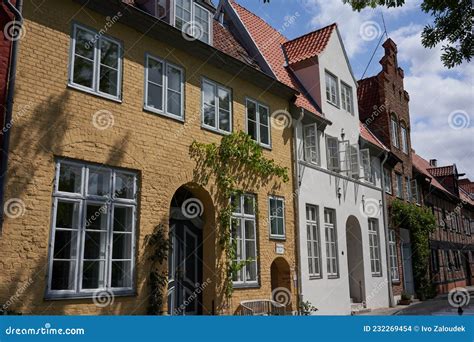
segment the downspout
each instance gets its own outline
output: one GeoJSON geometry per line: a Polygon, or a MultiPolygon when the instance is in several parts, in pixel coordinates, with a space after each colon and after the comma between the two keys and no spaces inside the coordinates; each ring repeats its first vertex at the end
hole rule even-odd
{"type": "Polygon", "coordinates": [[[384,230],[386,243],[385,244],[387,267],[388,292],[389,300],[389,307],[395,307],[395,303],[393,295],[392,284],[392,279],[390,261],[389,239],[388,218],[388,211],[386,198],[385,193],[384,165],[388,159],[388,153],[386,150],[384,153],[384,158],[381,164],[381,186],[382,202],[383,210],[384,230]]]}
{"type": "MultiPolygon", "coordinates": [[[[4,125],[9,124],[12,120],[13,105],[18,53],[19,39],[13,39],[11,50],[7,90],[6,107],[4,125]]],[[[10,138],[10,134],[11,128],[4,131],[2,135],[2,150],[3,152],[1,157],[0,172],[0,236],[3,227],[4,217],[4,210],[3,210],[5,191],[6,179],[6,175],[8,167],[8,162],[10,138]]],[[[21,14],[23,5],[22,0],[17,0],[15,6],[8,0],[3,0],[3,4],[14,14],[14,24],[19,25],[17,29],[22,30],[23,18],[21,14]]]]}
{"type": "Polygon", "coordinates": [[[304,116],[304,109],[301,108],[300,116],[297,120],[293,122],[293,126],[294,130],[293,135],[293,146],[294,166],[295,174],[293,178],[294,182],[294,202],[295,214],[294,212],[295,220],[295,252],[297,272],[297,278],[296,282],[297,292],[297,312],[300,313],[300,304],[303,300],[302,291],[302,272],[300,264],[300,249],[299,238],[300,234],[299,227],[299,204],[300,182],[299,176],[300,172],[298,149],[298,142],[297,135],[298,123],[300,123],[304,116]]]}

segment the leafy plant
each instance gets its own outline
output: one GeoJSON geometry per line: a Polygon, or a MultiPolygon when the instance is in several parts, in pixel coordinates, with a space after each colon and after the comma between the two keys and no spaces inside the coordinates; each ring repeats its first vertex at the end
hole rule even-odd
{"type": "Polygon", "coordinates": [[[190,156],[196,161],[195,178],[202,186],[207,185],[210,179],[214,179],[217,186],[217,202],[220,207],[218,215],[219,229],[219,243],[225,254],[225,280],[224,289],[226,297],[230,298],[233,292],[232,281],[233,276],[247,264],[255,260],[250,259],[237,262],[237,246],[236,241],[232,239],[231,224],[232,213],[235,209],[234,205],[230,199],[234,196],[240,196],[243,192],[252,188],[256,188],[269,181],[274,177],[278,177],[285,182],[289,182],[288,169],[280,166],[272,159],[267,159],[264,155],[262,147],[257,143],[246,133],[240,131],[224,136],[221,140],[220,145],[213,143],[207,144],[194,141],[190,147],[190,156]]]}
{"type": "Polygon", "coordinates": [[[406,301],[411,300],[411,295],[404,291],[401,294],[401,300],[406,301]]]}
{"type": "Polygon", "coordinates": [[[430,298],[433,294],[433,287],[429,275],[429,265],[430,255],[429,236],[436,228],[436,222],[435,217],[429,209],[417,206],[413,204],[404,202],[399,200],[394,200],[391,207],[393,224],[397,227],[402,227],[408,229],[411,234],[411,241],[413,249],[413,256],[412,260],[413,266],[413,273],[417,294],[420,299],[430,298]]]}
{"type": "Polygon", "coordinates": [[[307,316],[311,315],[311,312],[315,312],[319,310],[314,306],[312,304],[310,301],[300,301],[299,310],[302,316],[307,316]]]}

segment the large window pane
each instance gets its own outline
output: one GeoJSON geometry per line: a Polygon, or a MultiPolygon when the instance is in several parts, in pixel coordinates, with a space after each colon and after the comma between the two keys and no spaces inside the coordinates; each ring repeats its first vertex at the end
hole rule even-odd
{"type": "Polygon", "coordinates": [[[110,190],[110,171],[106,171],[91,169],[89,170],[88,189],[88,195],[104,196],[109,194],[110,190]]]}
{"type": "Polygon", "coordinates": [[[56,218],[56,228],[62,228],[77,229],[79,220],[79,203],[75,202],[63,201],[59,200],[57,205],[56,218]]]}
{"type": "Polygon", "coordinates": [[[106,204],[87,204],[86,221],[85,228],[91,230],[107,230],[107,223],[108,215],[107,211],[108,211],[106,204]]]}
{"type": "Polygon", "coordinates": [[[134,187],[135,183],[134,178],[132,175],[120,173],[116,173],[115,180],[115,191],[114,195],[116,198],[133,199],[134,197],[134,187]]]}
{"type": "Polygon", "coordinates": [[[113,229],[114,231],[123,232],[130,232],[132,231],[133,223],[133,208],[131,207],[115,206],[114,209],[114,218],[113,229]]]}
{"type": "Polygon", "coordinates": [[[76,258],[77,248],[77,231],[67,230],[56,230],[54,244],[54,259],[66,259],[73,260],[76,258]]]}
{"type": "Polygon", "coordinates": [[[131,261],[112,261],[112,267],[111,286],[115,288],[129,288],[132,286],[131,267],[131,261]]]}
{"type": "Polygon", "coordinates": [[[94,289],[103,288],[105,285],[105,278],[104,280],[105,272],[105,261],[83,261],[83,272],[82,289],[94,289]]]}
{"type": "Polygon", "coordinates": [[[54,261],[52,268],[52,273],[51,290],[74,290],[75,261],[54,261]]]}

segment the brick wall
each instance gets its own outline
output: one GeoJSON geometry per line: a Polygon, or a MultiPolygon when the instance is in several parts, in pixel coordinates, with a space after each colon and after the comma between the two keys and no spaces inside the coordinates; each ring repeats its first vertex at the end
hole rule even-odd
{"type": "MultiPolygon", "coordinates": [[[[124,43],[123,102],[118,103],[68,88],[68,70],[71,24],[71,19],[98,30],[106,23],[105,18],[70,1],[51,0],[43,3],[39,11],[34,9],[30,2],[26,2],[24,11],[27,34],[20,45],[15,110],[24,112],[12,128],[11,158],[8,171],[10,181],[6,190],[6,199],[19,198],[26,204],[25,214],[17,219],[6,218],[3,235],[0,239],[0,303],[6,301],[17,292],[21,294],[10,308],[28,313],[43,314],[145,314],[148,303],[148,278],[149,266],[144,256],[144,238],[160,222],[168,222],[171,199],[179,186],[193,181],[194,162],[189,157],[189,147],[194,139],[203,142],[219,142],[221,136],[201,128],[201,75],[233,88],[233,130],[245,130],[245,97],[250,96],[268,104],[271,112],[289,107],[287,100],[265,92],[265,87],[257,88],[245,80],[225,72],[225,66],[217,68],[190,56],[184,51],[163,44],[120,24],[113,25],[107,33],[124,43]],[[50,233],[55,157],[66,157],[139,171],[140,183],[138,214],[136,296],[116,297],[114,305],[103,308],[96,307],[90,299],[49,301],[44,299],[46,282],[48,248],[50,233]],[[186,68],[185,100],[185,124],[177,121],[143,111],[144,57],[146,52],[165,58],[186,68]],[[92,123],[92,115],[100,110],[110,111],[114,118],[114,126],[106,130],[97,130],[92,123]]],[[[261,286],[254,289],[236,290],[228,308],[220,293],[222,272],[222,259],[214,231],[216,226],[206,225],[210,237],[204,246],[204,258],[212,267],[213,282],[204,295],[206,314],[210,312],[212,298],[219,313],[233,313],[241,300],[271,298],[271,264],[278,256],[275,251],[276,242],[268,240],[268,194],[285,196],[286,236],[284,257],[290,266],[291,272],[295,271],[294,221],[293,188],[291,182],[285,184],[273,179],[268,184],[252,190],[258,195],[258,249],[261,286]]],[[[291,146],[291,130],[272,129],[272,151],[266,150],[264,155],[289,168],[292,179],[291,146]]],[[[216,190],[212,183],[205,190],[214,199],[216,190]]],[[[296,289],[292,288],[293,303],[296,303],[296,289]]],[[[215,216],[209,220],[217,221],[215,216]]]]}

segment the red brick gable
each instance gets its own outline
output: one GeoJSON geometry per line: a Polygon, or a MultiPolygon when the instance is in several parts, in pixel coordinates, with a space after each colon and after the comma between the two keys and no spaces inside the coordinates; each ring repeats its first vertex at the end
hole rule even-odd
{"type": "Polygon", "coordinates": [[[380,148],[384,150],[389,151],[389,150],[373,133],[368,129],[366,125],[360,122],[360,135],[363,139],[380,148]]]}
{"type": "Polygon", "coordinates": [[[323,52],[327,45],[332,34],[336,28],[336,24],[335,23],[297,38],[282,44],[287,58],[288,64],[294,64],[316,56],[323,52]]]}

